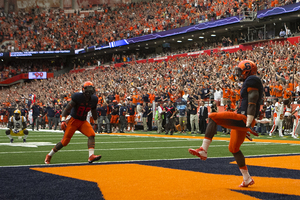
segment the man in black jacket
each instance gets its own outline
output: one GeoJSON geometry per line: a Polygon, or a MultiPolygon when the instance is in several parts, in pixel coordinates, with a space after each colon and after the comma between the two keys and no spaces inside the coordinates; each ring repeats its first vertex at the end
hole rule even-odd
{"type": "Polygon", "coordinates": [[[198,114],[199,112],[199,125],[200,133],[203,134],[205,133],[207,125],[207,122],[206,121],[208,117],[208,110],[206,106],[205,107],[204,102],[203,100],[200,104],[200,108],[198,114]]]}
{"type": "Polygon", "coordinates": [[[36,101],[32,106],[32,108],[33,114],[32,112],[33,120],[32,129],[34,132],[34,125],[35,123],[37,128],[36,129],[37,131],[39,128],[39,122],[38,118],[40,114],[40,108],[38,104],[37,103],[36,101]]]}

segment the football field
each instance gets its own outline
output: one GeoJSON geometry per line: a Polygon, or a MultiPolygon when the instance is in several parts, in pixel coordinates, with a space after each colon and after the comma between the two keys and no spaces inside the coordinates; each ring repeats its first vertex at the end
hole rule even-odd
{"type": "Polygon", "coordinates": [[[208,159],[204,162],[188,153],[188,148],[198,148],[202,143],[203,135],[177,134],[172,136],[148,132],[97,134],[96,139],[95,154],[102,154],[101,160],[92,164],[88,164],[87,137],[79,133],[75,133],[69,144],[53,156],[50,165],[45,165],[44,160],[46,155],[63,136],[63,132],[53,131],[30,131],[26,143],[14,136],[14,143],[9,143],[9,139],[5,134],[4,130],[0,130],[0,161],[1,187],[0,199],[202,199],[215,199],[220,197],[227,199],[300,199],[299,187],[300,183],[300,141],[287,136],[281,138],[277,136],[270,137],[266,136],[255,137],[253,141],[246,140],[241,148],[245,156],[249,171],[256,183],[252,187],[242,189],[237,186],[242,182],[242,177],[231,154],[228,150],[229,136],[218,133],[208,149],[208,159]],[[278,182],[280,188],[272,186],[278,182]],[[48,196],[41,196],[41,191],[48,196]],[[15,187],[9,187],[12,183],[15,187]],[[215,189],[221,191],[216,193],[215,189]],[[38,179],[39,184],[35,184],[38,179]]]}

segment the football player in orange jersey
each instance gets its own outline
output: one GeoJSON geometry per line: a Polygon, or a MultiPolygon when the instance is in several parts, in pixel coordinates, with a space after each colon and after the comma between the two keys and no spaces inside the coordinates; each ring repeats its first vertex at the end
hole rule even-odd
{"type": "Polygon", "coordinates": [[[235,77],[244,82],[240,94],[241,98],[239,107],[237,113],[231,112],[227,112],[211,113],[209,116],[209,122],[205,134],[205,138],[202,143],[201,147],[197,149],[189,149],[189,153],[195,156],[197,156],[202,160],[207,160],[207,151],[212,139],[217,132],[217,125],[223,126],[223,127],[231,129],[230,137],[229,150],[233,155],[238,165],[243,176],[243,181],[240,185],[240,187],[247,187],[254,184],[254,182],[249,173],[246,165],[244,156],[240,149],[240,147],[244,141],[245,137],[251,139],[249,136],[248,131],[253,134],[257,136],[258,134],[250,128],[253,127],[255,123],[254,119],[258,114],[260,106],[261,101],[263,96],[263,88],[261,80],[255,75],[257,72],[257,68],[256,64],[251,61],[246,60],[239,63],[235,70],[235,77]]]}

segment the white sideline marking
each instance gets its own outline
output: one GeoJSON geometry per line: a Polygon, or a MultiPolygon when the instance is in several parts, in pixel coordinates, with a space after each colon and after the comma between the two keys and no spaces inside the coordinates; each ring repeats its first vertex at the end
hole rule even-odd
{"type": "MultiPolygon", "coordinates": [[[[121,151],[128,150],[146,150],[163,149],[174,149],[187,148],[191,148],[191,146],[176,146],[172,147],[149,147],[131,148],[118,148],[100,149],[96,149],[94,150],[101,151],[116,151],[123,150],[121,151]]],[[[46,153],[50,151],[17,151],[15,152],[0,152],[0,154],[10,154],[27,153],[46,153]]],[[[79,149],[75,150],[63,150],[63,152],[74,152],[89,151],[86,149],[79,149]]],[[[210,147],[221,147],[228,146],[227,144],[225,145],[210,145],[210,147]]],[[[262,146],[267,145],[279,145],[275,143],[271,143],[273,144],[257,144],[262,146]]],[[[242,146],[253,146],[253,144],[246,144],[242,146]]],[[[10,144],[12,143],[8,143],[6,144],[10,144]]],[[[55,145],[54,143],[53,145],[55,145]]],[[[257,146],[256,144],[255,146],[257,146]]]]}
{"type": "MultiPolygon", "coordinates": [[[[93,163],[93,165],[100,164],[119,163],[138,162],[158,161],[163,161],[182,160],[199,160],[199,158],[174,158],[172,159],[158,159],[140,160],[133,160],[115,161],[105,161],[97,163],[93,163]]],[[[53,164],[47,165],[43,164],[29,165],[23,165],[5,166],[0,166],[0,168],[8,168],[27,167],[49,167],[62,166],[81,165],[88,165],[88,163],[86,162],[80,162],[76,163],[67,163],[53,164]]],[[[300,155],[299,153],[282,153],[280,154],[268,154],[254,155],[250,155],[244,157],[246,158],[260,157],[269,156],[281,156],[300,155]]],[[[207,159],[219,159],[234,158],[231,156],[227,156],[225,157],[211,157],[207,159]]]]}
{"type": "MultiPolygon", "coordinates": [[[[36,148],[40,146],[53,146],[56,144],[49,142],[33,142],[19,143],[15,142],[17,143],[0,143],[0,146],[5,146],[20,147],[32,147],[36,148]]],[[[0,152],[1,154],[4,153],[10,153],[8,152],[0,152]]]]}

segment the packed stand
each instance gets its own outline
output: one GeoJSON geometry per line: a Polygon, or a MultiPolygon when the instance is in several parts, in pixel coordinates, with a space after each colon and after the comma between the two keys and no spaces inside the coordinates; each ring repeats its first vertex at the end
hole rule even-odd
{"type": "MultiPolygon", "coordinates": [[[[273,106],[273,113],[276,106],[284,105],[284,112],[287,112],[285,125],[284,134],[289,132],[296,137],[293,126],[293,117],[287,113],[296,112],[300,109],[291,108],[291,102],[298,101],[300,89],[299,83],[300,79],[300,45],[292,45],[288,42],[281,43],[275,42],[253,47],[252,51],[238,51],[234,53],[219,52],[208,55],[181,57],[162,62],[146,63],[132,63],[117,67],[110,67],[93,70],[86,70],[80,73],[70,73],[47,80],[24,83],[2,90],[3,95],[0,97],[2,122],[5,126],[5,120],[13,111],[17,107],[29,111],[32,107],[34,100],[39,108],[38,117],[41,128],[45,128],[48,117],[48,109],[54,109],[58,119],[61,111],[73,93],[81,90],[82,83],[86,81],[92,81],[96,87],[96,94],[99,99],[99,110],[107,105],[113,107],[117,105],[128,110],[122,114],[129,118],[125,121],[109,121],[110,129],[105,131],[128,131],[127,126],[133,131],[137,120],[143,123],[144,131],[152,130],[152,118],[157,124],[159,134],[164,130],[166,134],[173,134],[176,129],[183,132],[188,130],[194,133],[204,133],[206,126],[206,121],[208,112],[218,111],[219,105],[224,105],[224,109],[228,111],[235,111],[239,100],[240,83],[232,82],[231,77],[235,68],[241,60],[252,60],[258,65],[258,75],[263,81],[265,96],[265,106],[262,110],[261,119],[267,118],[272,123],[271,115],[266,114],[273,106]],[[156,104],[157,112],[151,112],[153,100],[156,104]],[[205,111],[206,106],[210,106],[210,110],[205,111]],[[171,116],[175,116],[173,120],[169,120],[171,116]],[[286,103],[280,105],[282,101],[286,103]]],[[[262,134],[274,134],[271,126],[259,125],[262,134]]],[[[102,126],[99,126],[98,132],[103,132],[102,126]]],[[[117,110],[115,115],[120,115],[117,110]]],[[[281,131],[278,136],[283,136],[281,131]]],[[[223,130],[225,134],[229,130],[223,130]]]]}
{"type": "Polygon", "coordinates": [[[0,41],[2,44],[0,52],[34,50],[56,50],[77,49],[95,45],[99,46],[106,45],[110,42],[139,36],[156,32],[163,31],[213,20],[239,15],[243,11],[247,11],[260,8],[266,9],[272,7],[296,2],[295,0],[283,1],[238,1],[229,0],[211,1],[180,0],[174,1],[169,0],[163,1],[156,0],[152,2],[145,2],[126,4],[118,4],[114,7],[110,7],[105,4],[101,5],[102,12],[96,12],[84,17],[81,16],[80,11],[76,11],[73,13],[64,13],[64,10],[44,10],[36,9],[27,13],[22,11],[6,14],[1,12],[0,21],[0,41]]]}

